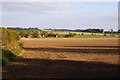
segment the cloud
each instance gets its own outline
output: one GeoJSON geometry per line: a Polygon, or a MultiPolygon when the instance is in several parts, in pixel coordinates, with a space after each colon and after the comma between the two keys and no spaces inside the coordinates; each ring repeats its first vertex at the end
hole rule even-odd
{"type": "Polygon", "coordinates": [[[69,9],[70,7],[67,3],[49,2],[51,3],[43,2],[7,2],[3,3],[3,12],[7,12],[5,11],[10,12],[15,12],[20,13],[24,12],[37,13],[41,14],[42,13],[58,13],[65,10],[69,9]]]}
{"type": "Polygon", "coordinates": [[[1,2],[118,2],[120,0],[1,0],[1,2]]]}

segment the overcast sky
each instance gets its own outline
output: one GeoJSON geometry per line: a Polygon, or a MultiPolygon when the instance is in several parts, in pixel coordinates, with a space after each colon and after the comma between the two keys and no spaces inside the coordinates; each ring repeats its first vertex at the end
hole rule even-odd
{"type": "Polygon", "coordinates": [[[116,2],[92,2],[95,0],[91,0],[91,2],[6,2],[2,3],[2,26],[8,26],[31,27],[37,27],[41,29],[47,28],[51,28],[62,29],[62,28],[67,29],[79,29],[96,28],[101,28],[107,30],[112,29],[117,30],[118,28],[118,20],[117,22],[118,16],[118,3],[116,2]]]}

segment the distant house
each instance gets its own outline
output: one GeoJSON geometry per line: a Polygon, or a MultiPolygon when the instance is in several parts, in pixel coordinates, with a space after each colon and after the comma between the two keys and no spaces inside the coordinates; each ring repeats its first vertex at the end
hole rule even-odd
{"type": "Polygon", "coordinates": [[[26,37],[28,38],[32,38],[33,37],[32,34],[30,34],[26,37]]]}
{"type": "Polygon", "coordinates": [[[37,35],[41,38],[42,37],[41,34],[39,34],[37,35]]]}
{"type": "Polygon", "coordinates": [[[58,38],[58,35],[56,35],[56,38],[58,38]]]}
{"type": "Polygon", "coordinates": [[[45,36],[46,35],[42,35],[43,39],[45,36]]]}

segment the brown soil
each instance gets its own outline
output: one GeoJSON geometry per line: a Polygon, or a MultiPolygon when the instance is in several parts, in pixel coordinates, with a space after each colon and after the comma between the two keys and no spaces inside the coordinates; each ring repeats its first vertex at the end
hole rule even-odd
{"type": "Polygon", "coordinates": [[[103,38],[95,39],[90,38],[86,39],[81,39],[75,38],[77,39],[67,38],[45,38],[43,39],[21,39],[22,44],[23,42],[24,48],[24,49],[22,53],[17,57],[11,61],[11,63],[6,66],[3,67],[3,78],[86,78],[84,77],[91,78],[111,78],[118,77],[118,69],[119,65],[118,60],[119,55],[118,52],[118,39],[116,38],[103,38]]]}

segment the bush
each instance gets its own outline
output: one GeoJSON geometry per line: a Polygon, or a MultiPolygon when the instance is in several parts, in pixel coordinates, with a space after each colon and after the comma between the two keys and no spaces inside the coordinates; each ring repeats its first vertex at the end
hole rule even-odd
{"type": "Polygon", "coordinates": [[[83,35],[84,35],[84,33],[80,34],[83,35]]]}
{"type": "Polygon", "coordinates": [[[2,56],[3,54],[2,59],[3,57],[2,61],[3,65],[7,64],[10,60],[12,57],[16,57],[13,55],[18,55],[22,50],[22,45],[19,41],[19,32],[18,31],[4,28],[2,30],[2,56]]]}
{"type": "Polygon", "coordinates": [[[47,37],[49,33],[47,32],[49,31],[41,31],[40,33],[43,37],[47,37]]]}
{"type": "Polygon", "coordinates": [[[32,31],[25,30],[21,30],[23,31],[18,31],[20,32],[20,36],[23,37],[27,38],[28,36],[31,32],[32,31]]]}
{"type": "Polygon", "coordinates": [[[107,36],[106,32],[105,34],[104,32],[103,36],[107,36]]]}
{"type": "Polygon", "coordinates": [[[6,46],[7,45],[18,41],[19,39],[19,32],[18,32],[14,30],[6,29],[2,29],[2,46],[6,46]]]}
{"type": "Polygon", "coordinates": [[[10,60],[16,56],[16,55],[9,50],[2,49],[2,65],[4,65],[10,62],[10,60]]]}
{"type": "Polygon", "coordinates": [[[73,37],[77,34],[75,33],[68,33],[70,34],[66,34],[64,37],[68,38],[69,37],[73,37]]]}
{"type": "Polygon", "coordinates": [[[58,36],[59,38],[59,35],[52,32],[51,32],[46,36],[49,37],[57,37],[58,36]]]}

